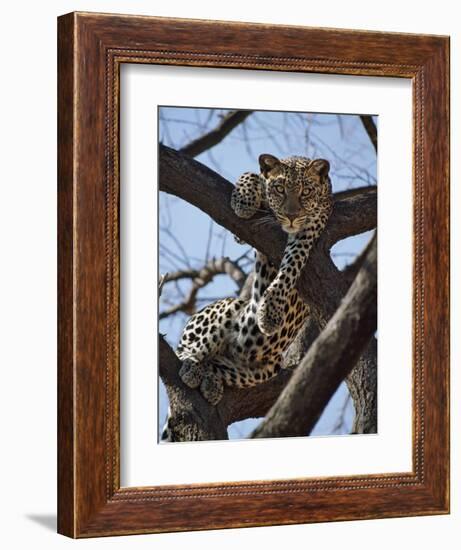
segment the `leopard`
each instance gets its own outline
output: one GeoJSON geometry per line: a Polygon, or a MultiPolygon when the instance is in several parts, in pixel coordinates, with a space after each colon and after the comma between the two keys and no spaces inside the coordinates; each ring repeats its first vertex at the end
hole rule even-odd
{"type": "Polygon", "coordinates": [[[250,220],[256,216],[255,223],[270,220],[287,234],[287,242],[279,267],[264,254],[256,249],[250,298],[229,297],[213,302],[191,316],[184,327],[176,353],[182,363],[179,372],[180,378],[189,388],[198,389],[209,403],[216,406],[222,398],[225,387],[247,388],[263,383],[274,377],[285,367],[284,360],[286,352],[308,317],[310,310],[298,292],[297,283],[314,244],[324,230],[332,211],[332,191],[329,160],[294,156],[282,159],[270,154],[261,154],[259,160],[260,173],[246,172],[238,178],[231,196],[231,208],[239,218],[250,220]]]}

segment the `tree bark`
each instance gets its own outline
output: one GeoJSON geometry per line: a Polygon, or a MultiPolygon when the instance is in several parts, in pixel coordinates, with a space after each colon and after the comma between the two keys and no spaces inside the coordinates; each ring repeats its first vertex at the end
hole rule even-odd
{"type": "Polygon", "coordinates": [[[201,395],[198,391],[193,391],[183,384],[179,376],[180,361],[174,352],[160,334],[159,339],[159,371],[166,388],[172,413],[168,421],[171,441],[188,441],[221,440],[227,439],[227,426],[221,419],[217,408],[211,406],[201,395]]]}

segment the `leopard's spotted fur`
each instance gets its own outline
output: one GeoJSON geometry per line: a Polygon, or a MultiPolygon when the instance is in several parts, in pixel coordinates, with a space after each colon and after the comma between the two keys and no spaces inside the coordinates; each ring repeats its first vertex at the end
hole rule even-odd
{"type": "Polygon", "coordinates": [[[260,251],[256,253],[251,299],[227,298],[213,303],[191,317],[184,329],[177,353],[183,363],[180,373],[182,380],[191,388],[199,387],[205,398],[212,404],[218,403],[222,396],[224,385],[243,387],[252,386],[270,379],[283,367],[283,354],[293,340],[306,318],[309,310],[300,297],[295,287],[312,245],[325,227],[332,208],[329,163],[323,159],[312,160],[302,157],[290,157],[282,161],[270,155],[260,155],[261,174],[245,173],[238,180],[232,196],[231,207],[241,218],[251,218],[257,211],[264,210],[273,215],[284,231],[288,232],[288,241],[281,264],[277,270],[260,251]]]}

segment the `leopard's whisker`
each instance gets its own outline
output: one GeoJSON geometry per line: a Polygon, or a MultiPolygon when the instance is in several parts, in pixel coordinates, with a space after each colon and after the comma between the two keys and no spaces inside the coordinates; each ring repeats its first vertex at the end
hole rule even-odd
{"type": "Polygon", "coordinates": [[[269,225],[276,225],[276,222],[274,218],[269,216],[267,217],[260,218],[254,221],[254,225],[256,226],[269,225]]]}
{"type": "Polygon", "coordinates": [[[255,221],[262,220],[270,219],[274,219],[275,218],[271,215],[266,214],[268,215],[262,216],[260,217],[255,220],[255,221]]]}

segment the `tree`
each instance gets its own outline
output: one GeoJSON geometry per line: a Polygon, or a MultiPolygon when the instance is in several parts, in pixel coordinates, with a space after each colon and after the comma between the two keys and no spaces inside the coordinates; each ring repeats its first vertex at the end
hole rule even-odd
{"type": "MultiPolygon", "coordinates": [[[[345,378],[354,403],[355,413],[353,433],[376,433],[376,383],[377,377],[375,332],[376,328],[376,240],[341,273],[334,264],[330,254],[331,247],[340,240],[376,228],[377,193],[375,185],[369,185],[335,194],[334,211],[326,230],[317,243],[300,280],[298,287],[305,301],[310,305],[313,315],[291,347],[286,361],[291,365],[298,365],[296,370],[284,371],[272,381],[245,390],[227,389],[223,399],[217,407],[210,406],[197,391],[188,389],[178,377],[180,362],[164,338],[160,335],[160,375],[167,390],[172,415],[170,423],[176,440],[227,439],[227,426],[234,422],[253,417],[266,417],[253,433],[253,437],[308,434],[339,384],[345,378]],[[303,419],[295,423],[294,418],[303,419]]],[[[229,206],[232,184],[216,172],[193,159],[190,155],[206,150],[225,138],[239,124],[248,119],[250,112],[229,112],[217,127],[193,140],[180,151],[161,145],[159,151],[160,190],[178,197],[199,208],[218,224],[269,256],[272,261],[279,262],[285,245],[285,235],[276,227],[268,231],[262,225],[236,217],[229,206]]],[[[240,293],[245,293],[250,281],[239,263],[248,257],[244,255],[236,261],[223,258],[207,260],[201,269],[184,268],[168,274],[162,279],[162,284],[188,278],[192,281],[189,293],[161,314],[165,317],[181,311],[191,314],[196,306],[197,292],[219,273],[226,273],[235,281],[240,293]]],[[[373,146],[377,147],[376,128],[371,117],[360,118],[373,146]]]]}

